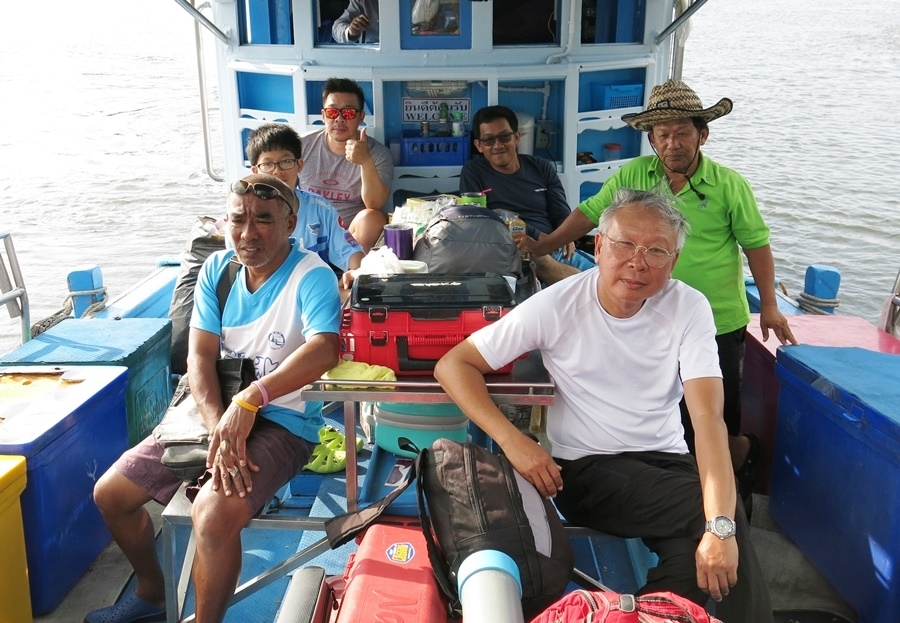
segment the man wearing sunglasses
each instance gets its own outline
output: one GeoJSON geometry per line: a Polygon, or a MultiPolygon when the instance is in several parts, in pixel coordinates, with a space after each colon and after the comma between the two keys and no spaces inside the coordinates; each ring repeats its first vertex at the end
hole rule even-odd
{"type": "MultiPolygon", "coordinates": [[[[191,511],[196,543],[192,574],[196,595],[196,621],[203,623],[222,621],[237,584],[241,565],[241,529],[265,503],[308,462],[323,424],[322,404],[301,401],[298,391],[338,363],[340,303],[335,274],[320,258],[289,239],[296,223],[297,199],[291,188],[273,176],[254,174],[233,182],[228,196],[226,233],[233,248],[214,253],[204,262],[197,285],[189,336],[188,375],[192,394],[211,434],[207,467],[191,511]],[[223,404],[215,365],[219,357],[252,359],[257,380],[223,404]],[[236,260],[240,266],[220,313],[217,292],[221,277],[236,260]]],[[[152,434],[125,454],[101,477],[94,489],[94,499],[113,537],[135,570],[138,585],[116,604],[87,614],[85,623],[124,623],[165,620],[164,578],[156,555],[153,526],[144,505],[152,499],[166,505],[181,487],[181,478],[160,463],[162,448],[152,434]]]]}
{"type": "Polygon", "coordinates": [[[304,166],[298,177],[300,188],[319,194],[333,203],[340,216],[342,224],[362,246],[365,252],[370,251],[380,236],[387,219],[384,209],[389,200],[393,173],[393,161],[389,149],[376,140],[367,136],[365,128],[359,129],[365,117],[365,101],[362,89],[355,81],[344,78],[328,78],[323,89],[323,113],[324,128],[304,137],[304,166]]]}
{"type": "MultiPolygon", "coordinates": [[[[552,162],[532,155],[516,153],[520,138],[518,119],[514,111],[505,106],[497,105],[479,109],[473,117],[472,130],[475,147],[484,158],[473,158],[463,166],[460,176],[460,192],[478,192],[484,189],[491,189],[487,196],[487,207],[494,210],[501,209],[517,213],[526,223],[526,235],[533,240],[539,240],[552,232],[566,220],[570,213],[564,189],[552,162]]],[[[543,280],[553,264],[563,262],[584,270],[593,266],[593,260],[575,250],[574,243],[570,242],[556,250],[552,257],[542,258],[537,262],[538,276],[543,280]]]]}
{"type": "Polygon", "coordinates": [[[341,227],[336,209],[328,200],[314,193],[297,188],[297,178],[304,166],[301,137],[287,124],[270,123],[261,126],[251,132],[248,138],[246,151],[253,172],[273,175],[293,189],[299,201],[296,227],[292,235],[297,238],[305,249],[315,252],[326,262],[345,272],[341,276],[341,286],[347,290],[352,284],[355,269],[359,268],[364,253],[361,246],[350,233],[341,227]]]}

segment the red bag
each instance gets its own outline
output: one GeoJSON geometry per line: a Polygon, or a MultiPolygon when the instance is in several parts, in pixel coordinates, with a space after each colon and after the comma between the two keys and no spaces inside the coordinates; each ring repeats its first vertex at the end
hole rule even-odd
{"type": "Polygon", "coordinates": [[[723,623],[719,620],[709,615],[704,608],[685,598],[669,592],[650,593],[638,596],[624,595],[609,591],[576,590],[560,599],[531,621],[531,623],[584,623],[588,621],[592,623],[723,623]]]}

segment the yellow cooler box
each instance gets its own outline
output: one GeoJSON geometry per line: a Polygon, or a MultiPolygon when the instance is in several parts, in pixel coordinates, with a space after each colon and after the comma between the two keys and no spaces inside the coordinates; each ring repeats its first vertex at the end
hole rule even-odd
{"type": "Polygon", "coordinates": [[[24,490],[26,482],[26,469],[25,458],[21,456],[0,456],[0,558],[3,562],[0,572],[0,621],[27,623],[32,622],[32,615],[25,548],[20,495],[24,490]]]}

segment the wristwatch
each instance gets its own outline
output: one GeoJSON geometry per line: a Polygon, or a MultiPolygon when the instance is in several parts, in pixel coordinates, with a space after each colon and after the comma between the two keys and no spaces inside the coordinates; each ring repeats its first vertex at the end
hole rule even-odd
{"type": "Polygon", "coordinates": [[[736,529],[736,525],[734,521],[726,516],[719,516],[706,522],[705,527],[705,531],[710,532],[719,538],[724,540],[735,535],[736,529]]]}

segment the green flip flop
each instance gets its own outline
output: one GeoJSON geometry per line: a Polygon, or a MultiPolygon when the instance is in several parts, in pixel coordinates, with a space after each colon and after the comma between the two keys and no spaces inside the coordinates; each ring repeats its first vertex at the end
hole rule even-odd
{"type": "MultiPolygon", "coordinates": [[[[319,432],[320,443],[315,446],[310,460],[303,469],[322,474],[335,473],[346,469],[347,458],[346,447],[346,439],[343,433],[330,425],[326,425],[319,432]]],[[[364,442],[362,438],[356,438],[356,448],[357,452],[361,450],[364,442]]]]}

